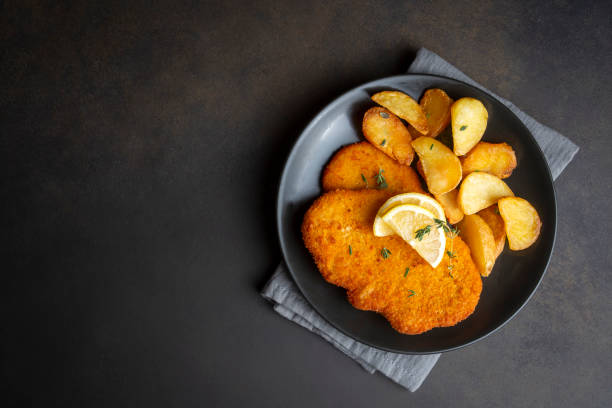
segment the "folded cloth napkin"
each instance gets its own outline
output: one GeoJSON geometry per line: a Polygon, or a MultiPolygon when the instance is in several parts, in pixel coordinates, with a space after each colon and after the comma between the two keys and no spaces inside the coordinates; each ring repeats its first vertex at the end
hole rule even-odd
{"type": "MultiPolygon", "coordinates": [[[[289,276],[286,265],[282,261],[260,294],[273,303],[276,312],[322,337],[354,360],[370,373],[378,371],[397,383],[413,392],[419,388],[439,358],[440,354],[424,355],[409,355],[387,352],[360,343],[346,336],[333,327],[314,310],[305,299],[289,276]]],[[[532,133],[543,151],[552,174],[555,180],[578,151],[577,146],[561,134],[541,124],[508,101],[490,92],[436,54],[422,47],[407,72],[440,75],[460,80],[482,89],[492,95],[511,109],[532,133]]]]}

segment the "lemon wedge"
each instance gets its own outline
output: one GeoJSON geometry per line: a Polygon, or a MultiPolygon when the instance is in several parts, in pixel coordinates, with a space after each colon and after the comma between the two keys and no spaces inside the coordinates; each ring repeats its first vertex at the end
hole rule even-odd
{"type": "Polygon", "coordinates": [[[434,217],[444,221],[446,220],[443,208],[441,206],[436,200],[424,194],[418,193],[406,193],[392,196],[382,205],[378,211],[374,221],[373,230],[375,236],[380,237],[391,235],[395,233],[391,227],[390,227],[383,221],[382,216],[389,210],[397,205],[406,204],[410,204],[419,206],[431,212],[434,216],[434,217]]]}
{"type": "Polygon", "coordinates": [[[382,216],[383,221],[398,235],[414,248],[420,256],[428,262],[432,267],[436,268],[443,258],[446,242],[446,237],[442,228],[438,228],[434,220],[436,218],[432,212],[420,206],[409,204],[401,204],[393,207],[382,216]]]}

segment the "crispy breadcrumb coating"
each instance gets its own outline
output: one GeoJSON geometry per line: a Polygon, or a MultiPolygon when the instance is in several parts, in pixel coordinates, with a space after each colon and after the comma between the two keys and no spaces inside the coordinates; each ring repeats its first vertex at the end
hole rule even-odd
{"type": "Polygon", "coordinates": [[[376,177],[382,169],[381,173],[388,187],[383,189],[396,194],[404,192],[415,192],[426,193],[422,188],[420,179],[414,170],[409,166],[403,165],[389,157],[368,142],[359,142],[341,148],[332,158],[323,173],[322,184],[325,191],[335,190],[340,188],[355,190],[367,188],[377,189],[381,187],[376,177]]]}
{"type": "MultiPolygon", "coordinates": [[[[469,249],[460,237],[454,237],[452,278],[447,267],[449,259],[446,255],[438,266],[434,269],[413,250],[411,246],[398,236],[375,237],[371,228],[378,208],[395,192],[387,190],[338,190],[325,193],[315,201],[305,215],[302,226],[303,239],[322,275],[328,282],[346,289],[350,303],[358,309],[375,311],[382,314],[398,332],[408,334],[419,334],[436,327],[452,326],[465,319],[473,312],[478,302],[482,288],[481,277],[471,258],[469,249]],[[381,253],[384,247],[390,252],[386,260],[381,253]]],[[[447,250],[451,240],[447,239],[447,250]]]]}

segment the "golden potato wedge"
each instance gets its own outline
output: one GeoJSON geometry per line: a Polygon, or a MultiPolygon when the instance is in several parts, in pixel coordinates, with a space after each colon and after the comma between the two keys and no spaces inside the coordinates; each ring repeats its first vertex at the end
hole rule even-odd
{"type": "Polygon", "coordinates": [[[364,135],[367,140],[390,157],[396,160],[401,164],[410,165],[413,159],[414,151],[411,144],[412,138],[408,130],[397,116],[386,109],[381,107],[372,107],[364,115],[362,126],[362,130],[364,135]]]}
{"type": "Polygon", "coordinates": [[[501,143],[495,144],[484,142],[479,142],[467,155],[461,158],[464,177],[470,173],[476,171],[483,171],[494,175],[502,179],[509,177],[514,169],[517,165],[516,156],[514,151],[511,146],[506,143],[501,143]]]}
{"type": "Polygon", "coordinates": [[[434,195],[434,197],[441,205],[445,213],[447,220],[450,224],[455,224],[459,222],[463,219],[464,215],[463,211],[459,207],[457,201],[458,190],[456,188],[446,193],[439,195],[434,195]]]}
{"type": "Polygon", "coordinates": [[[473,214],[496,203],[501,198],[515,195],[513,193],[506,183],[499,178],[490,174],[482,172],[472,172],[463,181],[460,187],[457,200],[460,208],[466,214],[473,214]]]}
{"type": "Polygon", "coordinates": [[[418,154],[424,175],[424,177],[430,193],[435,194],[443,194],[455,188],[461,180],[462,172],[459,159],[454,155],[452,151],[439,141],[433,138],[422,136],[413,141],[412,145],[416,153],[418,154]]]}
{"type": "Polygon", "coordinates": [[[542,224],[539,216],[536,210],[527,200],[517,197],[501,198],[498,203],[500,214],[504,221],[510,249],[515,251],[527,248],[533,244],[539,236],[542,224]]]}
{"type": "Polygon", "coordinates": [[[496,259],[495,251],[496,251],[493,234],[492,230],[484,220],[477,214],[465,215],[464,219],[459,224],[459,234],[466,243],[470,249],[472,258],[480,273],[484,277],[489,276],[496,259]]]}
{"type": "Polygon", "coordinates": [[[411,125],[407,125],[407,127],[411,136],[413,140],[419,137],[424,136],[422,134],[413,127],[411,125]]]}
{"type": "Polygon", "coordinates": [[[429,131],[428,123],[426,116],[421,107],[417,102],[408,95],[398,91],[385,91],[374,94],[371,99],[375,102],[384,107],[406,121],[422,134],[426,135],[429,131]]]}
{"type": "Polygon", "coordinates": [[[424,173],[422,161],[419,160],[416,164],[416,168],[419,175],[424,179],[425,179],[425,173],[424,173]]]}
{"type": "Polygon", "coordinates": [[[419,104],[425,113],[428,122],[429,130],[427,136],[435,138],[450,124],[451,116],[450,108],[454,101],[443,90],[435,88],[427,90],[422,97],[419,104]]]}
{"type": "Polygon", "coordinates": [[[464,97],[454,102],[451,108],[451,117],[454,153],[458,156],[466,155],[481,139],[484,134],[487,125],[488,117],[488,113],[482,102],[473,98],[464,97]]]}
{"type": "Polygon", "coordinates": [[[477,213],[484,221],[488,224],[492,231],[495,243],[496,250],[495,253],[496,258],[500,255],[504,248],[506,239],[505,225],[503,220],[501,216],[497,205],[493,205],[482,210],[477,213]]]}

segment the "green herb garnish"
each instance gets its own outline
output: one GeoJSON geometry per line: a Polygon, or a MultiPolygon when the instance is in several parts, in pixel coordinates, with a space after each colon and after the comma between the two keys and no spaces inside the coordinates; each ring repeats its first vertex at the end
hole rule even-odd
{"type": "Polygon", "coordinates": [[[467,127],[467,125],[464,125],[460,127],[460,131],[464,131],[467,127]]]}
{"type": "Polygon", "coordinates": [[[386,189],[388,186],[385,177],[381,174],[385,171],[383,169],[379,169],[379,172],[374,176],[379,189],[386,189]]]}
{"type": "Polygon", "coordinates": [[[432,150],[434,146],[434,144],[431,144],[429,149],[432,150]]]}
{"type": "Polygon", "coordinates": [[[416,231],[415,235],[415,239],[419,240],[417,241],[422,241],[423,237],[431,232],[431,225],[428,225],[416,231]]]}
{"type": "Polygon", "coordinates": [[[405,278],[409,272],[410,268],[408,266],[405,270],[404,277],[405,278]]]}
{"type": "Polygon", "coordinates": [[[383,139],[381,143],[379,144],[382,146],[384,146],[386,143],[386,139],[383,139]]]}
{"type": "MultiPolygon", "coordinates": [[[[436,218],[434,218],[435,226],[437,228],[441,228],[445,234],[447,234],[451,239],[458,235],[459,230],[447,222],[436,218]]],[[[415,239],[421,241],[425,235],[431,232],[432,225],[426,225],[426,226],[416,231],[415,235],[415,239]]],[[[450,277],[454,279],[454,278],[451,272],[453,268],[452,261],[456,256],[453,251],[453,245],[454,241],[452,239],[451,244],[450,250],[447,250],[446,253],[450,259],[448,267],[450,277]]]]}
{"type": "Polygon", "coordinates": [[[411,293],[407,296],[410,297],[411,297],[415,295],[417,293],[414,290],[410,289],[408,289],[408,292],[411,293]]]}
{"type": "Polygon", "coordinates": [[[446,221],[441,220],[436,218],[434,218],[434,222],[435,222],[437,228],[441,228],[444,232],[448,234],[452,237],[456,236],[458,234],[458,230],[453,226],[446,221]]]}
{"type": "Polygon", "coordinates": [[[381,251],[381,257],[382,255],[383,259],[387,259],[390,255],[391,253],[390,249],[389,251],[386,247],[383,247],[381,251]]]}
{"type": "MultiPolygon", "coordinates": [[[[434,218],[435,227],[444,230],[442,231],[452,239],[457,236],[459,232],[457,228],[453,226],[446,221],[440,219],[434,218]]],[[[449,258],[449,263],[448,267],[449,272],[449,276],[454,279],[454,277],[451,272],[454,266],[452,264],[452,259],[456,257],[453,251],[453,246],[454,240],[451,240],[450,249],[445,252],[449,258]]],[[[421,241],[423,237],[431,231],[432,225],[428,225],[423,228],[416,231],[415,238],[420,241],[421,241]]]]}
{"type": "Polygon", "coordinates": [[[435,218],[434,217],[434,221],[435,223],[437,228],[442,228],[444,232],[448,233],[450,230],[446,222],[442,220],[435,218]]]}
{"type": "Polygon", "coordinates": [[[361,176],[361,177],[364,182],[365,182],[366,186],[367,189],[368,187],[368,182],[366,178],[362,173],[361,176]]]}
{"type": "Polygon", "coordinates": [[[349,256],[350,255],[352,255],[352,248],[350,244],[348,247],[349,256]]]}

